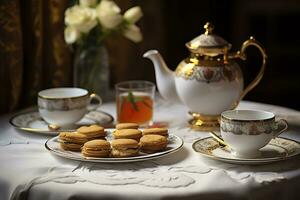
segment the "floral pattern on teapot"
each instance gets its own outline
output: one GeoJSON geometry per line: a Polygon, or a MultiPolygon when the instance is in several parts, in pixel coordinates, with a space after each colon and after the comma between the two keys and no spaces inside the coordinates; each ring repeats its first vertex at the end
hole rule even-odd
{"type": "Polygon", "coordinates": [[[187,64],[183,61],[178,67],[175,72],[176,76],[181,77],[187,80],[195,80],[208,83],[213,82],[227,81],[229,82],[242,78],[241,72],[238,67],[234,64],[236,63],[231,63],[231,65],[223,65],[210,67],[204,66],[198,66],[191,63],[187,64]]]}

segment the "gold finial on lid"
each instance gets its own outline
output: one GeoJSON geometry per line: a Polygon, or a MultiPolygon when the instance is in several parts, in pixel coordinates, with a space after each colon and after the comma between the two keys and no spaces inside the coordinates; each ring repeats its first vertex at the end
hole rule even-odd
{"type": "Polygon", "coordinates": [[[207,22],[204,26],[205,30],[206,28],[205,35],[207,35],[211,34],[214,28],[213,24],[212,24],[209,22],[207,22]]]}

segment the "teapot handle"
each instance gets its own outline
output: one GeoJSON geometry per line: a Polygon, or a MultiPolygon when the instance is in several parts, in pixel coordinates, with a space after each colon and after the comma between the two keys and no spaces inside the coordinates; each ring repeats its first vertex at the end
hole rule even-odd
{"type": "Polygon", "coordinates": [[[252,35],[250,38],[251,39],[246,40],[242,45],[241,50],[236,53],[235,55],[231,55],[230,57],[237,58],[239,58],[243,60],[246,60],[247,56],[246,58],[245,50],[250,46],[255,46],[259,50],[262,55],[262,64],[258,73],[254,80],[244,89],[239,98],[238,103],[237,101],[234,107],[235,107],[238,105],[239,101],[243,99],[245,95],[255,87],[261,80],[264,74],[267,57],[266,53],[264,49],[261,44],[257,41],[255,39],[252,35]]]}

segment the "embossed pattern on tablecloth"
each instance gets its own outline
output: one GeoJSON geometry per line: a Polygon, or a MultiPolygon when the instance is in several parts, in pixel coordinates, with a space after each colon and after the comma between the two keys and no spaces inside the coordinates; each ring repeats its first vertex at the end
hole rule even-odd
{"type": "Polygon", "coordinates": [[[44,148],[42,144],[38,144],[36,140],[32,141],[28,138],[19,137],[17,140],[12,139],[1,140],[0,149],[0,154],[5,156],[0,157],[0,163],[7,162],[3,165],[0,165],[0,171],[5,171],[9,174],[19,173],[15,180],[16,184],[13,191],[12,199],[26,199],[31,188],[37,185],[51,182],[61,184],[80,184],[89,183],[101,186],[138,185],[148,188],[157,188],[159,192],[167,189],[188,188],[196,187],[200,189],[206,182],[211,183],[218,181],[218,177],[223,180],[230,180],[246,186],[257,184],[267,184],[271,182],[284,181],[286,178],[286,172],[291,171],[296,171],[299,167],[300,161],[275,163],[270,165],[256,166],[248,166],[228,164],[212,160],[203,159],[192,150],[191,146],[192,142],[198,139],[209,136],[208,133],[194,131],[186,127],[186,119],[188,115],[182,115],[184,109],[177,105],[171,105],[165,103],[157,106],[156,111],[163,121],[169,120],[170,128],[170,133],[175,134],[183,138],[185,144],[183,149],[174,155],[159,159],[145,162],[113,164],[99,164],[74,162],[73,164],[68,163],[62,159],[58,160],[52,158],[49,153],[44,148]],[[30,167],[32,175],[22,179],[23,175],[19,165],[12,164],[11,169],[7,172],[9,158],[13,158],[17,155],[19,160],[15,160],[16,163],[23,163],[25,167],[28,163],[38,163],[30,167]],[[171,162],[176,159],[185,161],[171,162]],[[22,181],[18,181],[18,175],[22,181]]]}
{"type": "Polygon", "coordinates": [[[255,182],[260,183],[265,183],[284,180],[285,176],[279,173],[281,171],[286,167],[291,168],[296,167],[291,165],[285,166],[280,165],[273,167],[265,167],[257,166],[257,167],[233,165],[224,163],[210,164],[199,162],[193,162],[197,164],[191,164],[195,158],[183,164],[177,164],[169,165],[159,160],[131,163],[111,164],[79,163],[75,168],[65,167],[58,167],[49,168],[48,172],[35,177],[26,184],[22,186],[17,187],[11,199],[22,199],[33,186],[49,182],[54,182],[64,184],[73,184],[79,182],[87,182],[100,185],[142,185],[146,187],[163,188],[171,188],[188,187],[194,184],[200,184],[204,181],[210,180],[210,173],[215,172],[223,176],[227,176],[238,182],[243,183],[255,182]],[[199,177],[195,178],[195,175],[203,175],[199,177]],[[271,168],[274,172],[269,172],[271,168]]]}

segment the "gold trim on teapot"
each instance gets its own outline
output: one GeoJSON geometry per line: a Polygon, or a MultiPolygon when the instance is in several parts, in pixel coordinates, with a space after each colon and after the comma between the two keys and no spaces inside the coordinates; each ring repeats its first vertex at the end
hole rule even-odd
{"type": "Polygon", "coordinates": [[[155,70],[158,89],[163,97],[171,102],[182,103],[186,106],[192,115],[193,119],[188,122],[199,130],[209,130],[218,128],[218,117],[223,111],[233,109],[237,106],[242,98],[259,83],[264,73],[267,57],[264,48],[252,36],[242,44],[240,51],[234,52],[230,50],[232,45],[219,36],[213,33],[214,26],[210,23],[204,24],[205,32],[192,40],[186,43],[186,47],[190,50],[190,56],[182,60],[178,65],[175,74],[170,70],[157,50],[150,50],[145,53],[144,57],[148,58],[153,62],[155,70]],[[243,74],[236,60],[239,59],[246,60],[246,50],[249,46],[253,46],[258,49],[262,56],[262,65],[256,77],[248,86],[244,88],[243,74]]]}

